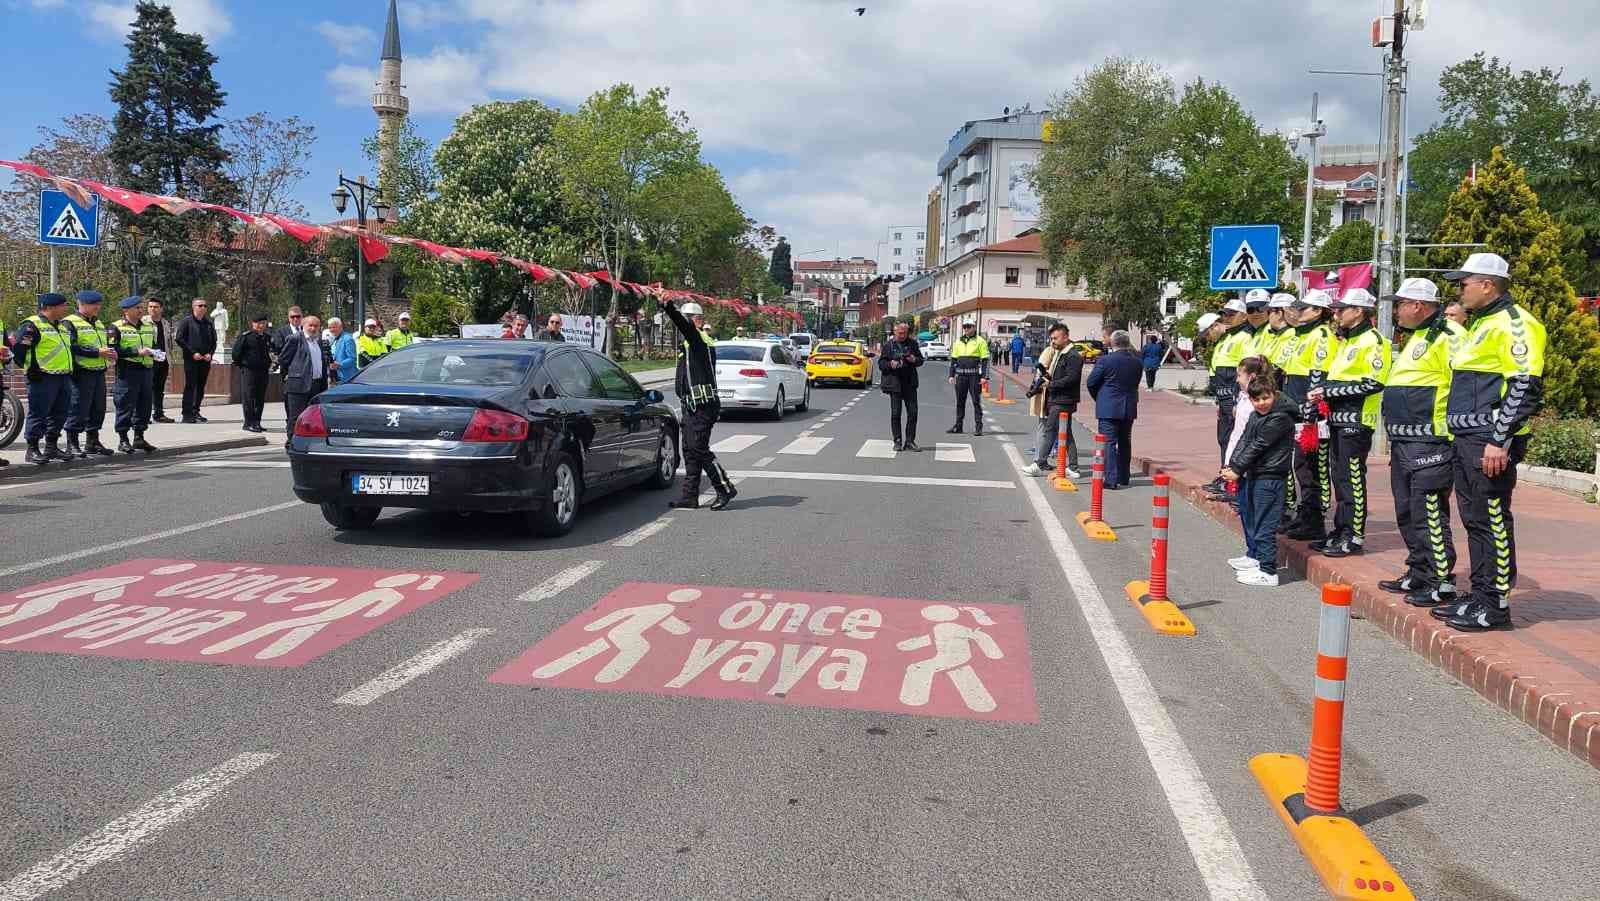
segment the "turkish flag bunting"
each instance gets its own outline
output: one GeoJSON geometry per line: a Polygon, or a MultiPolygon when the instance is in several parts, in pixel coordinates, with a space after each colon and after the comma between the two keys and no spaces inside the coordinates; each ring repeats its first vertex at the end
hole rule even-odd
{"type": "Polygon", "coordinates": [[[49,180],[54,177],[42,167],[35,164],[17,161],[5,160],[0,160],[0,166],[5,166],[21,173],[28,174],[44,180],[49,180]]]}
{"type": "Polygon", "coordinates": [[[357,233],[357,238],[362,254],[368,264],[375,264],[386,258],[390,253],[389,245],[381,239],[362,233],[357,233]]]}
{"type": "Polygon", "coordinates": [[[488,251],[464,248],[450,248],[464,257],[479,261],[497,264],[500,258],[498,254],[488,251]]]}
{"type": "Polygon", "coordinates": [[[323,228],[304,223],[275,214],[262,214],[260,218],[275,225],[287,234],[303,243],[309,243],[323,234],[323,228]]]}

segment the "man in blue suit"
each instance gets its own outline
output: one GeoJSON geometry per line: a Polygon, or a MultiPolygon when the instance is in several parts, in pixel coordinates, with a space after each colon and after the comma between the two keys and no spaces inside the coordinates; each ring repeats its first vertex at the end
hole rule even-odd
{"type": "Polygon", "coordinates": [[[1109,352],[1102,356],[1090,374],[1087,385],[1091,396],[1095,401],[1100,433],[1106,437],[1104,486],[1114,490],[1129,486],[1131,466],[1131,434],[1134,421],[1137,417],[1138,388],[1142,373],[1142,364],[1133,347],[1129,333],[1123,329],[1111,333],[1109,352]]]}

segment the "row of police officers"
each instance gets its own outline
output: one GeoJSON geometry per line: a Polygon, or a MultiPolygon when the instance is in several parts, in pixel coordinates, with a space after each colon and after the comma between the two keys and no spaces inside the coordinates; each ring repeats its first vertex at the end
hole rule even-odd
{"type": "Polygon", "coordinates": [[[1509,596],[1516,582],[1517,566],[1512,500],[1517,465],[1525,456],[1532,418],[1540,406],[1546,342],[1544,325],[1511,299],[1508,262],[1494,253],[1478,253],[1444,278],[1457,283],[1469,319],[1464,327],[1444,316],[1436,285],[1428,279],[1408,278],[1391,297],[1402,342],[1392,342],[1373,327],[1377,299],[1364,289],[1349,289],[1337,298],[1314,289],[1301,298],[1259,291],[1231,301],[1207,332],[1215,343],[1211,361],[1212,391],[1218,403],[1218,439],[1225,449],[1238,400],[1235,373],[1242,360],[1257,355],[1280,370],[1285,393],[1299,405],[1302,426],[1284,532],[1330,558],[1360,554],[1364,550],[1367,513],[1367,461],[1380,420],[1390,442],[1391,480],[1397,523],[1407,549],[1406,572],[1379,585],[1463,632],[1510,627],[1509,596]],[[1458,592],[1455,578],[1456,551],[1450,523],[1451,493],[1457,497],[1471,561],[1470,593],[1458,592]],[[1335,507],[1332,531],[1325,525],[1330,502],[1335,507]]]}
{"type": "Polygon", "coordinates": [[[40,464],[115,453],[99,440],[106,416],[106,380],[108,369],[114,372],[115,429],[120,439],[117,449],[125,453],[155,451],[145,438],[154,396],[153,370],[163,353],[157,349],[156,326],[144,319],[141,298],[129,297],[120,302],[122,317],[108,327],[99,320],[104,298],[98,291],[81,291],[75,296],[76,311],[69,311],[68,298],[55,292],[38,295],[38,312],[19,324],[14,336],[12,356],[27,380],[28,406],[24,435],[27,445],[26,462],[40,464]],[[59,441],[64,430],[67,436],[64,450],[59,441]]]}

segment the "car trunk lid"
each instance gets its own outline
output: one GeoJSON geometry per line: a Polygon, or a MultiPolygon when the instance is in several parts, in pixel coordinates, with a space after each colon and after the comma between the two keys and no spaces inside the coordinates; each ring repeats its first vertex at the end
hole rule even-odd
{"type": "Polygon", "coordinates": [[[411,390],[386,390],[381,386],[353,386],[351,392],[325,398],[322,405],[330,446],[357,444],[460,441],[478,408],[498,408],[497,404],[490,403],[482,390],[464,389],[453,386],[434,386],[422,393],[411,390]]]}

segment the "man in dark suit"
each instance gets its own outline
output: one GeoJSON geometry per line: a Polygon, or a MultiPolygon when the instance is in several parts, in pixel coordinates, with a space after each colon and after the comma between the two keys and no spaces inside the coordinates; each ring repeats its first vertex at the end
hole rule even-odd
{"type": "Polygon", "coordinates": [[[261,422],[273,352],[273,340],[267,333],[268,315],[262,312],[253,318],[250,329],[240,334],[232,348],[232,361],[239,370],[244,423],[243,430],[258,433],[262,432],[261,422]]]}
{"type": "Polygon", "coordinates": [[[207,315],[208,303],[204,298],[195,298],[191,304],[192,315],[183,319],[174,329],[174,342],[181,351],[185,377],[182,416],[182,422],[190,424],[207,422],[201,411],[213,355],[217,348],[218,339],[213,322],[207,315]]]}
{"type": "Polygon", "coordinates": [[[288,339],[280,348],[279,363],[284,375],[286,426],[286,444],[293,433],[295,422],[312,400],[326,390],[330,382],[336,381],[336,370],[330,348],[320,340],[321,319],[313,315],[302,318],[301,335],[288,339]]]}
{"type": "Polygon", "coordinates": [[[1108,489],[1117,489],[1128,486],[1131,467],[1131,436],[1133,423],[1137,416],[1138,393],[1142,372],[1141,360],[1135,353],[1129,333],[1123,329],[1111,333],[1107,353],[1101,357],[1088,379],[1088,390],[1095,401],[1100,433],[1106,437],[1104,486],[1108,489]]]}

